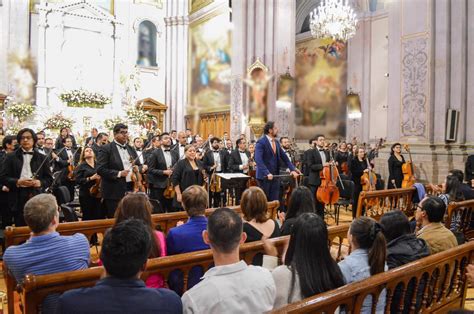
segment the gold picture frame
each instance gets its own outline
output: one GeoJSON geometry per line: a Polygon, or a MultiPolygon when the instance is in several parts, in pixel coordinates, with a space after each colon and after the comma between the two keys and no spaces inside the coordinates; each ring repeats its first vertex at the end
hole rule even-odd
{"type": "Polygon", "coordinates": [[[214,0],[189,0],[189,14],[191,14],[198,11],[203,8],[214,2],[214,0]]]}

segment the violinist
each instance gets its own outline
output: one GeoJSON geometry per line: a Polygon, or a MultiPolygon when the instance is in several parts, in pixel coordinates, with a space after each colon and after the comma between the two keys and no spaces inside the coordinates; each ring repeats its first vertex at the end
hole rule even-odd
{"type": "MultiPolygon", "coordinates": [[[[9,201],[9,189],[5,184],[0,184],[0,208],[2,220],[2,229],[4,229],[8,226],[12,225],[12,220],[13,218],[11,209],[11,205],[9,201]]],[[[12,135],[8,135],[3,138],[2,143],[2,148],[3,148],[0,152],[0,165],[2,164],[7,154],[15,151],[15,146],[17,145],[17,141],[16,136],[12,135]]]]}
{"type": "Polygon", "coordinates": [[[366,154],[365,149],[361,147],[362,148],[358,148],[357,155],[351,160],[350,169],[352,175],[352,179],[354,183],[354,195],[352,207],[352,215],[355,219],[357,212],[357,206],[360,193],[362,191],[362,187],[361,176],[365,173],[363,172],[368,172],[366,158],[366,154]]]}
{"type": "Polygon", "coordinates": [[[140,162],[142,165],[145,164],[144,149],[144,142],[142,138],[140,137],[135,137],[133,141],[133,147],[135,151],[136,152],[140,162]]]}
{"type": "Polygon", "coordinates": [[[305,168],[308,174],[307,184],[315,200],[316,210],[317,214],[321,216],[324,220],[324,205],[318,201],[316,197],[316,193],[318,188],[321,184],[321,180],[320,173],[324,166],[329,165],[330,158],[328,152],[324,150],[325,140],[325,135],[317,135],[313,140],[315,146],[309,150],[305,152],[305,168]]]}
{"type": "Polygon", "coordinates": [[[109,143],[108,138],[108,134],[106,133],[100,132],[102,133],[99,133],[95,139],[95,140],[91,146],[94,152],[95,156],[98,156],[99,151],[101,147],[109,143]]]}
{"type": "Polygon", "coordinates": [[[101,212],[101,199],[91,194],[91,188],[99,182],[100,185],[100,177],[97,173],[97,165],[95,159],[95,155],[92,147],[87,147],[81,152],[79,164],[75,170],[75,174],[76,182],[79,187],[79,201],[83,216],[82,220],[92,220],[105,218],[101,212]]]}
{"type": "Polygon", "coordinates": [[[175,189],[175,198],[173,201],[173,205],[176,210],[184,210],[181,204],[182,200],[182,192],[188,188],[189,186],[196,185],[202,186],[205,181],[205,170],[202,164],[202,162],[196,159],[196,148],[192,145],[187,144],[185,148],[185,155],[184,159],[179,160],[176,164],[172,174],[172,182],[175,189]]]}
{"type": "Polygon", "coordinates": [[[68,190],[72,199],[74,198],[74,192],[75,184],[73,172],[78,158],[77,151],[73,146],[72,138],[68,137],[65,137],[62,144],[64,148],[57,156],[55,153],[55,171],[61,171],[60,178],[60,184],[67,187],[68,190]]]}
{"type": "MultiPolygon", "coordinates": [[[[280,192],[279,196],[280,206],[280,212],[286,212],[286,204],[285,200],[289,200],[291,190],[295,187],[295,182],[292,178],[288,177],[283,177],[280,181],[280,192]]],[[[296,159],[297,159],[295,151],[291,149],[291,143],[288,137],[280,137],[280,143],[281,147],[286,155],[293,165],[296,165],[296,159]]],[[[284,162],[285,161],[281,160],[280,165],[280,174],[289,174],[290,170],[284,162]]]]}
{"type": "Polygon", "coordinates": [[[389,178],[388,181],[388,189],[401,188],[404,175],[403,176],[402,165],[406,162],[401,152],[401,143],[394,143],[391,147],[391,152],[388,161],[389,178]]]}
{"type": "Polygon", "coordinates": [[[164,195],[165,190],[171,182],[171,176],[173,172],[173,168],[179,159],[178,151],[171,149],[171,139],[169,133],[164,132],[151,141],[155,140],[155,146],[159,143],[162,144],[158,147],[155,147],[147,159],[149,168],[147,177],[150,187],[150,198],[155,199],[159,201],[164,212],[170,212],[173,208],[172,199],[165,198],[164,195]]]}
{"type": "MultiPolygon", "coordinates": [[[[226,152],[220,149],[220,138],[214,137],[210,139],[211,148],[205,154],[203,160],[203,164],[209,177],[213,180],[219,180],[215,174],[224,172],[224,163],[226,156],[226,152]]],[[[210,207],[217,208],[221,206],[222,195],[223,193],[221,188],[220,191],[209,191],[209,197],[210,207]]]]}
{"type": "Polygon", "coordinates": [[[50,169],[46,162],[43,162],[46,157],[34,149],[37,140],[35,132],[27,127],[18,132],[16,137],[20,147],[13,152],[7,154],[0,166],[0,185],[4,186],[8,189],[10,205],[12,205],[11,209],[13,213],[15,226],[26,226],[23,215],[24,204],[32,197],[42,192],[46,188],[50,186],[53,181],[50,169]]]}
{"type": "MultiPolygon", "coordinates": [[[[239,173],[248,174],[250,166],[250,153],[247,149],[247,143],[245,139],[239,138],[236,142],[236,149],[234,149],[230,155],[228,166],[229,170],[234,173],[239,173]]],[[[235,197],[237,205],[239,205],[241,196],[246,187],[243,185],[241,186],[235,187],[235,197]]]]}
{"type": "Polygon", "coordinates": [[[107,218],[113,218],[117,205],[121,198],[125,195],[127,191],[132,191],[134,188],[132,180],[132,166],[136,165],[141,173],[145,173],[147,169],[146,165],[142,166],[135,151],[128,143],[128,126],[124,124],[120,123],[114,126],[113,131],[114,141],[101,147],[97,160],[97,172],[101,177],[101,191],[107,218]]]}
{"type": "Polygon", "coordinates": [[[349,175],[349,171],[348,156],[349,158],[348,146],[345,142],[341,142],[335,155],[335,159],[339,173],[342,175],[348,176],[349,175]]]}

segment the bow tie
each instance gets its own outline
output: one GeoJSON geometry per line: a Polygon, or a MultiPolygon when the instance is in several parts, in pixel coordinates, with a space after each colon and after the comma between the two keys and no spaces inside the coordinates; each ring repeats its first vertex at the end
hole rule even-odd
{"type": "Polygon", "coordinates": [[[318,149],[318,151],[323,152],[324,152],[324,149],[318,149]]]}
{"type": "Polygon", "coordinates": [[[213,150],[213,153],[219,153],[219,150],[213,150]]]}
{"type": "MultiPolygon", "coordinates": [[[[143,150],[141,149],[136,149],[137,152],[141,152],[143,150]]],[[[125,148],[125,147],[124,146],[124,148],[125,148]]]]}
{"type": "Polygon", "coordinates": [[[244,154],[245,154],[245,151],[240,151],[239,149],[239,153],[244,154]]]}
{"type": "Polygon", "coordinates": [[[187,145],[180,145],[180,147],[185,147],[187,145]]]}
{"type": "Polygon", "coordinates": [[[23,151],[23,155],[33,155],[33,152],[27,152],[23,151]]]}
{"type": "Polygon", "coordinates": [[[170,149],[165,149],[164,152],[170,152],[170,149]]]}
{"type": "Polygon", "coordinates": [[[116,142],[117,147],[121,148],[125,150],[127,149],[125,145],[121,145],[117,143],[116,142]]]}
{"type": "Polygon", "coordinates": [[[71,149],[70,148],[66,148],[66,151],[71,151],[71,149]]]}

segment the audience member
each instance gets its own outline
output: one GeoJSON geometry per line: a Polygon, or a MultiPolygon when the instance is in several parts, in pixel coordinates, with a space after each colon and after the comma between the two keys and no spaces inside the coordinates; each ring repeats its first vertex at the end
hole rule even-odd
{"type": "MultiPolygon", "coordinates": [[[[246,242],[260,241],[263,237],[268,238],[272,238],[280,236],[280,230],[276,221],[268,217],[267,210],[267,198],[263,190],[258,187],[251,187],[243,192],[240,205],[241,207],[245,222],[243,226],[243,230],[247,235],[246,242]]],[[[252,265],[262,266],[263,260],[263,254],[258,254],[254,257],[252,265]]]]}
{"type": "Polygon", "coordinates": [[[242,232],[243,226],[242,220],[236,212],[227,208],[219,208],[209,217],[207,230],[203,232],[204,242],[210,245],[213,256],[215,266],[206,272],[203,277],[203,281],[184,294],[182,298],[184,313],[261,313],[269,311],[273,308],[276,290],[274,281],[270,272],[264,268],[248,265],[244,261],[240,261],[239,247],[246,239],[246,234],[242,232]]]}
{"type": "MultiPolygon", "coordinates": [[[[182,194],[182,201],[183,207],[190,218],[186,223],[169,230],[166,241],[167,245],[168,254],[171,255],[209,249],[209,246],[203,241],[202,234],[207,226],[207,219],[205,216],[205,210],[208,205],[208,195],[204,188],[198,185],[194,185],[187,188],[182,194]]],[[[168,281],[169,287],[181,295],[183,290],[183,275],[181,271],[175,271],[170,274],[168,281]]],[[[190,288],[200,281],[203,271],[201,267],[197,266],[190,269],[187,287],[190,288]]]]}
{"type": "MultiPolygon", "coordinates": [[[[328,230],[324,221],[316,213],[303,213],[296,219],[291,230],[291,235],[288,248],[284,260],[284,264],[274,269],[272,272],[276,287],[276,298],[274,304],[274,309],[277,309],[289,303],[296,302],[308,297],[334,289],[344,285],[344,279],[341,271],[334,259],[332,257],[328,245],[328,230]]],[[[276,256],[276,248],[272,255],[276,256]]],[[[265,241],[266,245],[270,241],[265,241]]]]}
{"type": "MultiPolygon", "coordinates": [[[[380,223],[387,242],[387,263],[389,270],[425,257],[430,256],[430,251],[428,246],[424,240],[415,236],[411,231],[409,220],[405,214],[399,210],[394,210],[385,213],[381,218],[380,223]]],[[[410,281],[404,294],[404,308],[403,313],[409,313],[413,296],[415,282],[410,281]]],[[[392,298],[390,313],[397,313],[399,310],[399,304],[402,297],[402,287],[397,287],[392,298]]],[[[423,291],[424,282],[420,282],[418,288],[418,292],[416,305],[416,309],[419,309],[423,291]]]]}
{"type": "Polygon", "coordinates": [[[471,186],[470,184],[465,184],[464,181],[464,174],[462,170],[454,169],[450,171],[449,170],[449,174],[457,177],[460,183],[459,190],[463,195],[465,200],[467,200],[474,199],[474,190],[471,186]]]}
{"type": "MultiPolygon", "coordinates": [[[[149,256],[149,258],[163,257],[167,255],[166,246],[166,242],[164,234],[162,232],[155,230],[151,215],[153,206],[152,205],[145,194],[133,193],[126,195],[119,203],[115,215],[115,225],[127,219],[133,218],[141,220],[143,222],[153,239],[149,256]]],[[[153,288],[160,288],[165,286],[164,276],[157,274],[148,277],[146,281],[146,286],[153,288]]]]}
{"type": "MultiPolygon", "coordinates": [[[[362,280],[387,270],[386,259],[386,242],[380,224],[368,217],[359,217],[352,222],[348,233],[348,239],[352,249],[351,254],[347,256],[344,260],[339,263],[346,284],[362,280]]],[[[386,293],[385,289],[380,293],[376,307],[376,313],[383,313],[385,308],[386,293]]],[[[364,301],[361,309],[361,313],[372,313],[372,296],[367,296],[364,301]]]]}
{"type": "MultiPolygon", "coordinates": [[[[21,282],[26,274],[42,275],[89,268],[88,267],[90,256],[89,242],[83,234],[79,233],[69,236],[60,236],[56,229],[59,224],[59,217],[58,206],[55,197],[50,194],[39,194],[27,201],[24,208],[24,218],[26,223],[32,232],[31,238],[26,243],[16,246],[11,246],[6,249],[3,259],[5,263],[14,276],[17,282],[21,282]]],[[[42,308],[43,313],[50,313],[56,310],[58,295],[50,295],[44,300],[42,308]]]]}
{"type": "Polygon", "coordinates": [[[416,234],[419,238],[424,239],[429,246],[431,254],[435,254],[454,247],[458,245],[456,238],[453,233],[444,226],[442,222],[446,209],[446,204],[438,197],[432,196],[430,197],[425,197],[417,207],[415,214],[415,218],[419,229],[416,234]]]}
{"type": "Polygon", "coordinates": [[[167,289],[147,288],[144,282],[140,279],[141,273],[145,270],[147,261],[153,241],[147,228],[140,220],[132,218],[121,222],[113,226],[106,234],[103,241],[100,257],[103,263],[105,271],[105,277],[97,282],[95,286],[90,288],[83,288],[67,291],[59,299],[58,313],[170,313],[182,313],[182,303],[178,296],[173,292],[167,289]]]}
{"type": "Polygon", "coordinates": [[[289,235],[291,232],[291,230],[298,217],[304,213],[315,213],[315,208],[314,199],[310,189],[304,186],[300,186],[293,190],[290,198],[290,202],[285,217],[284,221],[281,228],[281,235],[289,235]]]}

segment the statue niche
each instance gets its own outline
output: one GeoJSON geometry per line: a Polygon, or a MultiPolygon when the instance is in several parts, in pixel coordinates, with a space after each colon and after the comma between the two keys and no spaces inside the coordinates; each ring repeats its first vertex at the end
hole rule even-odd
{"type": "Polygon", "coordinates": [[[156,39],[157,29],[155,25],[150,21],[144,21],[139,24],[138,41],[138,52],[137,65],[141,66],[150,67],[157,67],[156,58],[156,39]]]}

